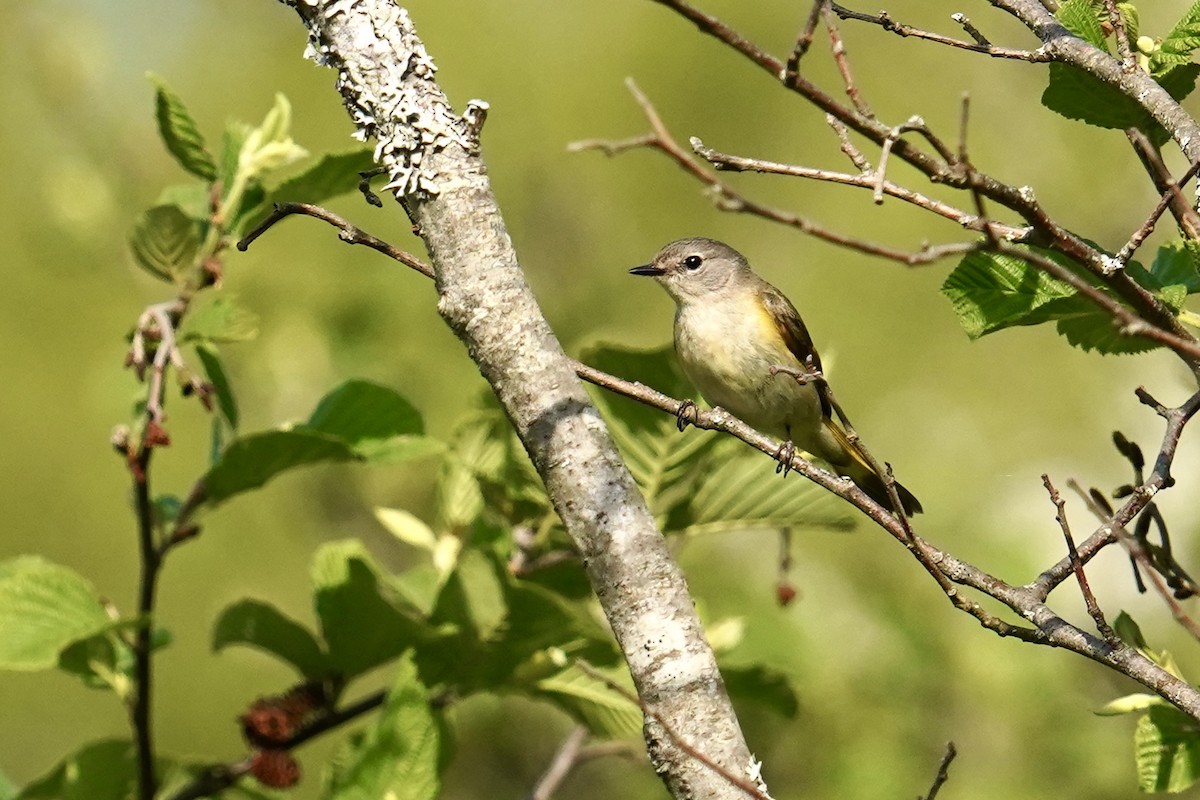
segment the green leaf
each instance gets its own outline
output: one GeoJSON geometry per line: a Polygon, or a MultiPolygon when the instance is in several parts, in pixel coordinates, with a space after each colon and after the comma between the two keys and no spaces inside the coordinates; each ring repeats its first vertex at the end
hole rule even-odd
{"type": "Polygon", "coordinates": [[[1121,15],[1127,38],[1133,48],[1139,36],[1140,26],[1140,15],[1136,7],[1133,3],[1125,2],[1118,2],[1116,5],[1121,15]]]}
{"type": "Polygon", "coordinates": [[[1196,721],[1171,706],[1151,707],[1147,714],[1139,719],[1135,733],[1134,742],[1139,788],[1145,792],[1180,792],[1193,785],[1200,776],[1200,733],[1196,721]]]}
{"type": "Polygon", "coordinates": [[[1173,286],[1182,287],[1187,294],[1200,292],[1200,273],[1197,269],[1197,261],[1200,256],[1200,243],[1178,240],[1159,247],[1147,277],[1131,273],[1140,284],[1154,291],[1161,291],[1173,286]]]}
{"type": "Polygon", "coordinates": [[[1123,642],[1142,651],[1147,651],[1149,648],[1140,627],[1132,617],[1126,611],[1120,611],[1113,623],[1113,630],[1123,642]]]}
{"type": "Polygon", "coordinates": [[[231,442],[205,478],[206,502],[215,505],[235,495],[261,486],[279,473],[313,463],[379,460],[390,462],[437,452],[441,446],[422,436],[423,424],[419,415],[409,403],[390,389],[363,381],[349,381],[332,391],[322,399],[306,424],[240,437],[231,442]]]}
{"type": "MultiPolygon", "coordinates": [[[[550,676],[537,681],[531,693],[553,703],[589,729],[592,735],[609,738],[636,736],[642,729],[643,716],[640,708],[628,698],[613,690],[608,684],[573,664],[550,676]]],[[[613,683],[630,688],[628,674],[625,670],[602,671],[613,683]]]]}
{"type": "Polygon", "coordinates": [[[239,421],[239,413],[236,400],[229,380],[218,352],[214,346],[206,343],[198,343],[196,347],[196,353],[204,371],[207,380],[212,386],[217,403],[217,407],[231,429],[236,432],[239,421]]]}
{"type": "Polygon", "coordinates": [[[177,206],[185,215],[199,223],[207,223],[211,221],[213,213],[212,204],[212,191],[210,186],[197,182],[193,182],[185,184],[178,184],[166,187],[160,193],[155,205],[166,206],[177,206]]]}
{"type": "Polygon", "coordinates": [[[355,444],[365,440],[384,439],[402,435],[423,434],[424,428],[420,414],[411,404],[392,389],[363,380],[350,380],[334,389],[322,399],[306,424],[309,429],[325,433],[355,444]]]}
{"type": "Polygon", "coordinates": [[[1060,22],[1071,32],[1103,51],[1108,52],[1106,38],[1100,23],[1096,6],[1089,0],[1068,0],[1060,6],[1056,15],[1060,22]]]}
{"type": "MultiPolygon", "coordinates": [[[[627,398],[596,390],[592,394],[631,473],[641,488],[653,513],[662,519],[690,499],[704,474],[708,455],[717,440],[715,436],[690,428],[681,433],[674,418],[627,398]]],[[[687,383],[670,348],[640,351],[604,345],[599,345],[585,351],[583,361],[601,370],[647,385],[676,397],[695,398],[695,392],[687,383]]]]}
{"type": "Polygon", "coordinates": [[[237,120],[229,120],[223,133],[220,153],[219,170],[219,178],[222,185],[226,188],[233,185],[239,174],[239,155],[252,129],[247,123],[237,120]]]}
{"type": "Polygon", "coordinates": [[[1076,293],[1072,287],[1051,277],[1019,258],[1003,254],[977,251],[967,255],[947,278],[941,290],[950,300],[963,328],[972,339],[1015,325],[1036,324],[1047,320],[1033,312],[1053,301],[1071,297],[1076,293]]]}
{"type": "Polygon", "coordinates": [[[735,701],[746,701],[753,702],[787,719],[795,719],[799,712],[799,701],[798,696],[789,678],[782,672],[760,665],[738,667],[721,666],[721,673],[731,698],[735,701]]]}
{"type": "Polygon", "coordinates": [[[315,606],[331,666],[349,679],[398,656],[432,634],[416,611],[405,604],[383,580],[379,568],[358,541],[343,541],[326,544],[317,553],[312,568],[315,606]]]}
{"type": "Polygon", "coordinates": [[[854,516],[847,511],[844,503],[821,487],[809,481],[789,481],[775,475],[772,462],[760,454],[749,451],[733,442],[723,442],[715,453],[713,465],[690,497],[686,513],[673,516],[669,530],[691,536],[740,530],[796,527],[847,530],[854,528],[854,516]]]}
{"type": "Polygon", "coordinates": [[[179,342],[184,343],[230,343],[250,341],[259,336],[258,316],[237,304],[230,296],[224,295],[204,295],[186,315],[179,331],[179,342]]]}
{"type": "Polygon", "coordinates": [[[73,570],[47,561],[38,556],[20,556],[0,563],[0,668],[25,671],[49,669],[57,666],[60,653],[71,644],[106,629],[112,622],[98,596],[90,584],[73,570]]]}
{"type": "Polygon", "coordinates": [[[257,648],[275,656],[293,667],[305,678],[323,678],[329,671],[328,659],[312,632],[271,605],[255,600],[245,599],[228,606],[223,610],[214,627],[212,643],[213,652],[218,652],[231,645],[242,645],[257,648]]]}
{"type": "Polygon", "coordinates": [[[1160,696],[1141,693],[1134,693],[1111,701],[1093,712],[1098,716],[1114,716],[1146,710],[1153,707],[1164,705],[1166,702],[1160,696]]]}
{"type": "Polygon", "coordinates": [[[431,710],[428,691],[420,682],[409,658],[400,663],[397,675],[382,711],[372,726],[346,744],[335,758],[324,796],[330,800],[374,800],[385,797],[391,800],[436,800],[440,790],[439,765],[441,749],[441,734],[439,725],[431,710]]]}
{"type": "Polygon", "coordinates": [[[63,759],[44,776],[27,785],[17,796],[20,800],[127,800],[135,795],[136,772],[134,747],[129,741],[109,740],[89,744],[63,759]]]}
{"type": "Polygon", "coordinates": [[[1157,78],[1174,66],[1191,61],[1193,51],[1200,47],[1200,2],[1195,2],[1186,12],[1163,39],[1159,47],[1150,58],[1149,64],[1152,75],[1157,78]]]}
{"type": "Polygon", "coordinates": [[[1054,62],[1049,65],[1049,82],[1041,98],[1042,105],[1066,118],[1078,120],[1097,127],[1113,129],[1138,128],[1149,131],[1158,127],[1143,107],[1116,87],[1105,82],[1080,68],[1067,64],[1054,62]]]}
{"type": "Polygon", "coordinates": [[[356,190],[361,180],[358,173],[375,167],[371,148],[343,153],[327,154],[300,174],[283,182],[269,193],[270,202],[294,202],[318,204],[330,199],[356,190]]]}
{"type": "MultiPolygon", "coordinates": [[[[59,657],[58,666],[61,671],[78,676],[88,687],[112,690],[121,700],[128,700],[137,688],[133,674],[135,663],[132,649],[123,633],[144,623],[138,620],[122,620],[109,623],[107,628],[64,648],[59,657]]],[[[166,631],[158,630],[156,636],[152,636],[152,648],[166,645],[170,638],[166,631]]]]}
{"type": "Polygon", "coordinates": [[[251,129],[247,134],[238,155],[238,173],[247,178],[256,178],[264,174],[284,167],[307,156],[307,152],[290,138],[291,110],[290,103],[284,95],[277,93],[273,105],[258,128],[251,129]]]}
{"type": "Polygon", "coordinates": [[[149,273],[167,282],[174,282],[182,273],[193,265],[201,244],[200,225],[186,214],[180,207],[173,205],[160,205],[145,211],[139,218],[130,237],[129,243],[136,262],[149,273]]]}
{"type": "Polygon", "coordinates": [[[212,156],[208,151],[196,124],[181,99],[170,90],[161,78],[150,74],[150,78],[156,87],[156,116],[160,135],[169,151],[185,170],[210,182],[217,177],[217,169],[212,156]]]}
{"type": "Polygon", "coordinates": [[[1095,351],[1104,355],[1122,355],[1146,352],[1163,346],[1154,340],[1141,336],[1123,334],[1111,315],[1088,303],[1087,309],[1059,319],[1056,324],[1057,331],[1066,338],[1069,343],[1086,351],[1095,351]]]}
{"type": "Polygon", "coordinates": [[[362,459],[345,441],[320,433],[301,428],[290,430],[277,430],[243,436],[230,443],[204,478],[206,502],[215,506],[237,495],[260,487],[277,475],[297,467],[324,462],[336,463],[362,459]]]}

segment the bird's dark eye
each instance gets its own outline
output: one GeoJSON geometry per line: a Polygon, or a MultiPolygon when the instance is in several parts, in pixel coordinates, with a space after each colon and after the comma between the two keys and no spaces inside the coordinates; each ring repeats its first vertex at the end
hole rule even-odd
{"type": "Polygon", "coordinates": [[[684,259],[683,263],[686,269],[693,271],[699,269],[703,262],[703,259],[698,255],[690,255],[684,259]]]}

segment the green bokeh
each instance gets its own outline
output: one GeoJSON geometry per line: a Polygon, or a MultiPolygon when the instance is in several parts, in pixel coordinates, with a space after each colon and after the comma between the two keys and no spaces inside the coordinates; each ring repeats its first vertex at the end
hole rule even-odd
{"type": "MultiPolygon", "coordinates": [[[[1063,551],[1039,474],[1108,487],[1128,478],[1107,437],[1114,427],[1153,448],[1161,425],[1131,394],[1142,383],[1166,402],[1181,400],[1188,383],[1167,355],[1108,359],[1071,349],[1049,329],[1012,330],[969,344],[937,290],[951,263],[910,269],[846,252],[776,225],[715,210],[695,182],[657,153],[568,154],[568,141],[641,134],[646,126],[622,81],[633,75],[675,133],[734,153],[847,170],[823,115],[782,90],[763,73],[649,0],[452,3],[417,0],[409,7],[455,105],[477,96],[492,104],[482,146],[511,233],[545,313],[572,354],[597,340],[656,347],[670,338],[670,302],[660,291],[625,275],[670,238],[708,234],[735,244],[802,310],[858,429],[924,501],[927,537],[1004,578],[1023,583],[1063,551]]],[[[125,336],[143,305],[165,299],[163,288],[133,266],[124,241],[134,217],[181,174],[156,139],[147,70],[161,75],[186,101],[211,140],[228,117],[259,120],[279,90],[292,99],[297,140],[314,152],[347,148],[351,127],[332,88],[333,74],[299,58],[306,40],[294,13],[272,0],[49,0],[7,8],[1,32],[0,243],[3,247],[0,504],[6,511],[0,558],[35,552],[80,571],[123,610],[133,607],[137,563],[127,475],[107,445],[110,427],[128,420],[139,386],[121,366],[125,336]]],[[[947,792],[973,797],[1133,798],[1132,719],[1096,719],[1089,712],[1132,686],[1071,655],[998,639],[955,612],[896,543],[865,527],[850,535],[798,534],[795,545],[800,600],[784,611],[773,606],[777,541],[759,533],[708,540],[682,552],[692,587],[711,619],[740,614],[748,620],[743,656],[787,669],[798,680],[804,708],[794,724],[744,709],[744,725],[776,796],[859,798],[923,794],[949,738],[960,747],[947,792]]],[[[317,221],[293,219],[226,264],[226,288],[262,318],[259,340],[225,349],[248,431],[304,416],[329,388],[353,376],[393,385],[425,413],[431,434],[444,435],[485,386],[436,312],[430,283],[364,249],[350,249],[317,221]]],[[[250,594],[309,621],[308,563],[318,542],[357,535],[393,568],[410,556],[373,521],[373,505],[431,509],[426,469],[333,467],[288,477],[207,517],[203,536],[173,553],[163,576],[159,621],[176,635],[159,659],[156,732],[164,752],[227,760],[243,752],[233,719],[252,698],[285,689],[290,673],[253,652],[208,653],[209,630],[221,607],[250,594]]],[[[858,86],[883,120],[898,123],[917,113],[951,140],[957,135],[961,93],[971,93],[971,158],[1006,181],[1033,186],[1044,205],[1067,225],[1111,248],[1120,247],[1155,199],[1120,133],[1089,130],[1039,107],[1044,67],[1000,61],[843,24],[858,86]]],[[[126,729],[117,702],[58,674],[14,675],[0,681],[0,771],[19,785],[48,769],[67,750],[126,729]]],[[[461,743],[446,797],[517,796],[531,787],[567,728],[564,720],[525,701],[478,698],[451,712],[461,743]]],[[[744,192],[848,233],[908,248],[962,236],[953,224],[856,190],[766,176],[729,176],[744,192]]],[[[155,462],[156,491],[183,493],[205,465],[208,424],[193,402],[170,400],[172,447],[155,462]]],[[[777,54],[788,51],[808,4],[707,1],[704,5],[777,54]]],[[[1092,580],[1106,609],[1129,608],[1157,643],[1174,635],[1157,600],[1136,596],[1121,555],[1099,559],[1092,580]]],[[[949,13],[964,10],[996,42],[1031,47],[1031,37],[986,5],[928,1],[890,9],[905,21],[954,34],[949,13]]],[[[597,762],[571,780],[564,797],[655,796],[656,780],[636,762],[597,762]]],[[[1179,487],[1161,499],[1185,564],[1191,563],[1197,447],[1190,436],[1180,450],[1179,487]]],[[[401,212],[345,197],[332,206],[374,234],[420,251],[401,212]]],[[[804,68],[836,95],[841,89],[820,36],[804,68]]],[[[296,796],[313,797],[331,740],[300,751],[309,778],[296,796]]],[[[1165,31],[1187,2],[1144,4],[1142,31],[1165,31]]],[[[963,205],[970,200],[927,188],[911,169],[894,163],[891,177],[963,205]]],[[[1087,619],[1071,585],[1052,598],[1076,621],[1087,619]]],[[[1185,674],[1200,674],[1186,643],[1177,643],[1185,674]]],[[[1077,501],[1068,507],[1080,532],[1091,524],[1077,501]]]]}

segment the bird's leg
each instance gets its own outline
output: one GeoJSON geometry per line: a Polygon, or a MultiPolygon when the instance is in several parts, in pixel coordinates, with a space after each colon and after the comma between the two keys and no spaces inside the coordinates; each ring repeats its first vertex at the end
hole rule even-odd
{"type": "Polygon", "coordinates": [[[772,376],[783,374],[790,376],[801,385],[805,385],[811,382],[823,384],[829,387],[822,370],[818,368],[810,356],[803,368],[799,368],[782,365],[773,365],[768,369],[772,376]]]}
{"type": "Polygon", "coordinates": [[[677,423],[677,427],[680,432],[683,432],[689,424],[695,424],[698,414],[698,410],[695,402],[689,399],[681,401],[676,412],[677,423]]]}
{"type": "Polygon", "coordinates": [[[785,478],[792,468],[792,460],[795,454],[796,449],[794,444],[789,438],[781,443],[774,456],[778,462],[776,468],[776,474],[782,474],[785,478]]]}

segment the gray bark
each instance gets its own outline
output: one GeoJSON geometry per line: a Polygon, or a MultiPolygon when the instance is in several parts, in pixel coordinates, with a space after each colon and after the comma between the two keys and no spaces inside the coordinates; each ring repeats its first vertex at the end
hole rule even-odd
{"type": "Polygon", "coordinates": [[[639,694],[646,708],[646,741],[654,765],[676,798],[742,798],[746,791],[679,746],[672,733],[731,775],[744,776],[751,758],[683,579],[599,416],[527,286],[476,147],[481,105],[471,105],[465,118],[454,113],[434,78],[435,69],[405,12],[391,0],[281,0],[297,11],[310,30],[310,57],[338,70],[337,85],[362,137],[377,140],[376,160],[389,171],[389,185],[419,228],[435,267],[440,313],[463,342],[507,412],[585,562],[588,575],[628,663],[639,694]]]}

